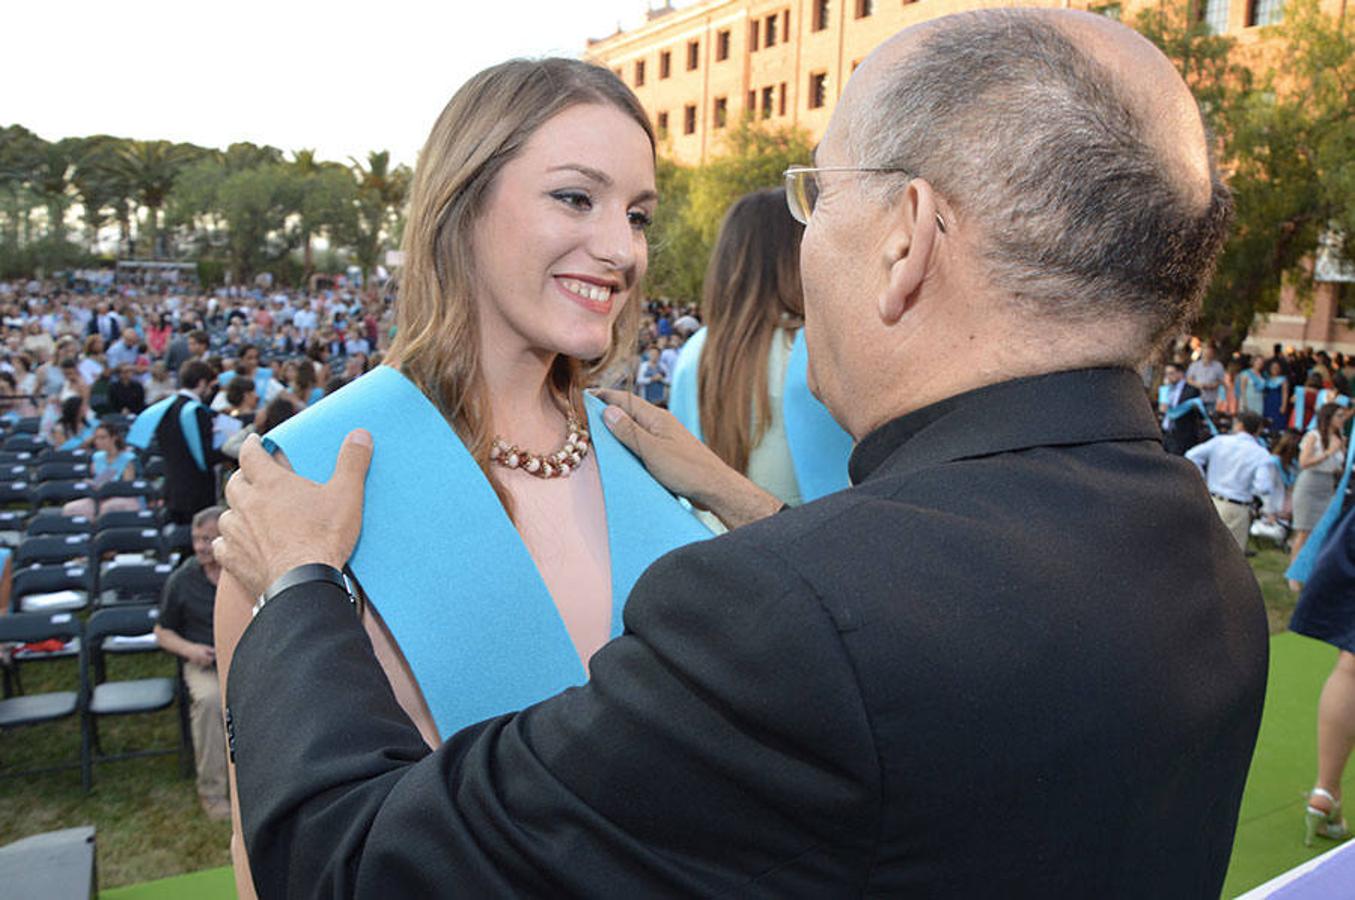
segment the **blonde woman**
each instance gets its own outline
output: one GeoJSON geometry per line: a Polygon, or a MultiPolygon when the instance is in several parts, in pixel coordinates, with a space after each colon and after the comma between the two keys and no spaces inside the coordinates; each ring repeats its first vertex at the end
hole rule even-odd
{"type": "MultiPolygon", "coordinates": [[[[395,340],[385,363],[270,433],[269,445],[312,480],[327,480],[345,433],[361,425],[375,438],[360,541],[350,564],[367,603],[363,622],[396,696],[431,748],[464,724],[524,706],[586,678],[591,655],[621,630],[621,606],[635,578],[658,554],[708,533],[619,446],[599,422],[601,405],[582,390],[632,344],[648,252],[645,231],[656,205],[653,131],[637,100],[613,73],[572,60],[506,62],[476,75],[457,92],[434,125],[413,181],[404,239],[395,340]]],[[[237,583],[223,577],[216,607],[216,641],[224,694],[236,640],[249,641],[249,598],[237,583]]],[[[253,489],[239,474],[227,488],[228,501],[253,489]]],[[[225,535],[238,525],[228,511],[220,524],[225,535]]],[[[241,761],[240,782],[247,783],[252,771],[241,761]]],[[[249,441],[240,456],[261,452],[249,441]]]]}

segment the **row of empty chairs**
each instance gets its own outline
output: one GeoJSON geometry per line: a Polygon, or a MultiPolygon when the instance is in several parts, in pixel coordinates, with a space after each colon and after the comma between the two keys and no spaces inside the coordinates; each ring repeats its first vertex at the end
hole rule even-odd
{"type": "Polygon", "coordinates": [[[14,613],[0,616],[0,644],[15,648],[0,660],[4,667],[3,697],[0,701],[0,731],[43,724],[78,715],[81,721],[81,741],[77,760],[53,760],[43,767],[22,772],[0,771],[6,777],[80,766],[84,790],[91,790],[95,763],[177,751],[182,775],[189,778],[193,773],[192,748],[186,693],[181,676],[116,680],[109,680],[107,663],[109,655],[150,652],[161,653],[152,633],[159,611],[152,605],[96,610],[86,622],[70,612],[14,613]],[[174,748],[145,748],[114,755],[104,754],[99,740],[98,721],[104,717],[157,712],[178,702],[178,742],[174,748]],[[21,666],[71,657],[78,658],[67,690],[23,694],[21,666]]]}

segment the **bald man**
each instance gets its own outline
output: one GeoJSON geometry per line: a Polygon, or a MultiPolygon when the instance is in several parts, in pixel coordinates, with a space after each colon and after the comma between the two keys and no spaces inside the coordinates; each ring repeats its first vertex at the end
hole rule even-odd
{"type": "Polygon", "coordinates": [[[218,648],[230,667],[228,694],[245,838],[260,896],[675,896],[1218,897],[1261,713],[1267,658],[1266,622],[1257,585],[1189,462],[1168,456],[1133,366],[1195,315],[1231,212],[1196,105],[1168,61],[1138,34],[1100,17],[1064,11],[992,10],[951,16],[902,32],[874,52],[851,79],[810,168],[787,173],[792,211],[806,222],[802,260],[811,377],[817,394],[857,440],[850,489],[774,516],[775,502],[711,458],[664,413],[610,392],[609,424],[661,480],[736,527],[727,535],[677,550],[653,564],[629,596],[625,634],[594,656],[588,685],[461,731],[431,752],[400,704],[400,673],[386,672],[332,572],[351,552],[370,441],[351,437],[327,486],[305,484],[248,444],[218,554],[247,590],[270,598],[234,648],[238,623],[218,648]]]}

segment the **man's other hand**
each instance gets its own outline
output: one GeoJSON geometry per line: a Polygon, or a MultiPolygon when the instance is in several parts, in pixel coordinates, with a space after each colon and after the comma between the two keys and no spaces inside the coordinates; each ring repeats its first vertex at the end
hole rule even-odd
{"type": "Polygon", "coordinates": [[[286,465],[270,456],[257,435],[251,435],[240,448],[240,468],[228,482],[225,493],[229,508],[220,519],[220,536],[214,544],[215,559],[244,586],[248,596],[259,596],[281,575],[298,565],[320,562],[341,569],[351,555],[361,528],[364,481],[373,452],[371,435],[360,428],[348,434],[340,450],[333,475],[326,484],[318,484],[291,472],[286,465]]]}

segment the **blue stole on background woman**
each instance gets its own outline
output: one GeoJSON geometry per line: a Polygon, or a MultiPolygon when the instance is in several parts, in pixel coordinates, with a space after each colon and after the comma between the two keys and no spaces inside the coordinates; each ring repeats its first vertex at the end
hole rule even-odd
{"type": "MultiPolygon", "coordinates": [[[[176,393],[164,398],[146,409],[135,418],[128,430],[126,444],[145,450],[153,442],[157,428],[171,405],[184,394],[176,393]]],[[[206,459],[195,415],[195,409],[206,406],[195,397],[189,397],[180,410],[179,423],[189,452],[200,471],[207,471],[206,459]]]]}
{"type": "Polygon", "coordinates": [[[1355,461],[1355,440],[1351,440],[1348,445],[1344,470],[1333,496],[1326,510],[1314,527],[1304,545],[1284,575],[1289,579],[1301,582],[1307,581],[1323,545],[1340,516],[1341,507],[1349,485],[1355,461]]]}
{"type": "MultiPolygon", "coordinates": [[[[439,733],[445,736],[482,719],[520,709],[587,680],[587,675],[549,592],[518,533],[478,464],[441,414],[416,385],[392,367],[382,365],[269,432],[264,446],[283,450],[296,472],[321,483],[330,477],[344,436],[359,426],[373,435],[374,453],[366,482],[362,532],[349,564],[401,650],[423,692],[439,733]]],[[[604,403],[586,396],[590,435],[603,486],[612,570],[612,637],[622,633],[624,601],[641,574],[659,555],[712,534],[643,469],[643,465],[613,437],[600,418],[604,403]]]]}
{"type": "MultiPolygon", "coordinates": [[[[810,391],[807,380],[808,358],[803,327],[796,332],[787,364],[785,380],[782,390],[782,413],[797,483],[802,501],[807,502],[849,487],[848,463],[854,444],[852,438],[833,418],[827,409],[810,391]]],[[[683,347],[674,369],[670,391],[669,409],[692,434],[704,440],[700,422],[698,372],[707,332],[704,327],[690,337],[683,347]]]]}

